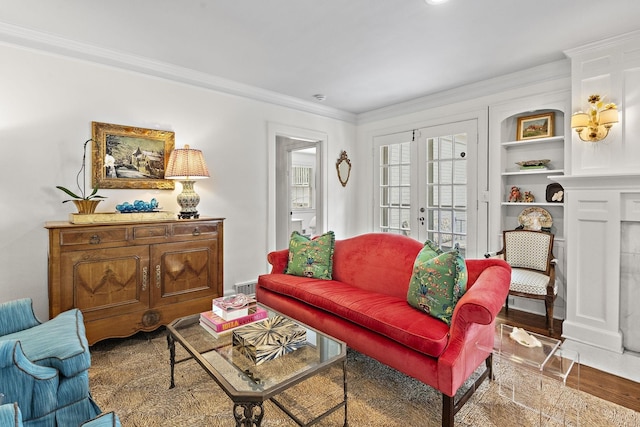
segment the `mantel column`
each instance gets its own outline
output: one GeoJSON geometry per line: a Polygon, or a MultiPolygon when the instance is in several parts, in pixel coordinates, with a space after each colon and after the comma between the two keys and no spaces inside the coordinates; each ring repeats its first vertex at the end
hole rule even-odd
{"type": "Polygon", "coordinates": [[[601,175],[599,176],[567,176],[554,178],[563,185],[567,195],[565,208],[568,215],[567,228],[568,253],[567,262],[567,299],[566,318],[563,324],[563,337],[618,353],[623,352],[623,341],[620,329],[620,239],[621,223],[620,210],[622,193],[640,192],[640,175],[601,175]]]}

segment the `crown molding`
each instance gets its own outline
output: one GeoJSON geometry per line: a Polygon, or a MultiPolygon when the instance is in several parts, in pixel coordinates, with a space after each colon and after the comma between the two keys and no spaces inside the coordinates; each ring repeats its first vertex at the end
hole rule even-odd
{"type": "Polygon", "coordinates": [[[567,57],[572,58],[587,53],[589,53],[595,50],[609,49],[620,46],[621,44],[637,42],[640,38],[640,30],[636,30],[631,32],[615,36],[573,48],[565,50],[564,53],[567,57]]]}
{"type": "Polygon", "coordinates": [[[198,87],[293,109],[351,123],[356,123],[358,117],[352,113],[293,97],[247,85],[190,69],[140,56],[125,53],[88,44],[6,23],[0,21],[0,43],[19,46],[35,50],[78,59],[153,76],[198,87]]]}
{"type": "Polygon", "coordinates": [[[358,124],[362,124],[375,121],[413,113],[488,96],[499,93],[556,80],[569,78],[571,73],[570,62],[567,58],[501,76],[461,86],[447,90],[431,94],[411,100],[363,113],[358,115],[358,124]]]}

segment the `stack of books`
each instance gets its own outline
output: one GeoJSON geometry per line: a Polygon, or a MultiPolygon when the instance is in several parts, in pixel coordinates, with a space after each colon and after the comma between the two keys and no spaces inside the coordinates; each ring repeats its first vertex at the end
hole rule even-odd
{"type": "Polygon", "coordinates": [[[223,298],[219,298],[213,301],[212,310],[200,313],[200,324],[207,332],[211,333],[214,337],[218,338],[239,328],[268,318],[268,313],[266,309],[257,306],[254,298],[246,297],[245,306],[239,306],[238,301],[243,298],[235,299],[236,303],[229,305],[229,300],[238,296],[223,298]],[[224,300],[227,300],[227,304],[224,304],[224,300]]]}

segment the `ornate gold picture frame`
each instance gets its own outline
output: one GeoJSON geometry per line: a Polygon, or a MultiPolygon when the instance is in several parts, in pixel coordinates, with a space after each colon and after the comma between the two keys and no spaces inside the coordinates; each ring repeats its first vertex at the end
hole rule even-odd
{"type": "Polygon", "coordinates": [[[170,131],[147,129],[135,127],[96,122],[92,122],[93,152],[93,186],[103,189],[174,189],[175,185],[173,180],[164,179],[164,173],[166,169],[169,156],[175,145],[175,133],[170,131]]]}
{"type": "Polygon", "coordinates": [[[519,117],[517,123],[517,141],[541,138],[552,137],[554,130],[554,112],[549,113],[539,114],[533,116],[519,117]]]}

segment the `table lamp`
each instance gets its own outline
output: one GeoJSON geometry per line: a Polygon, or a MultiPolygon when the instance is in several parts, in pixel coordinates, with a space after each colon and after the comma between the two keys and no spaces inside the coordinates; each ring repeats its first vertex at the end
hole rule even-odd
{"type": "Polygon", "coordinates": [[[178,218],[182,219],[195,218],[199,218],[199,214],[196,208],[200,200],[200,196],[194,191],[195,180],[209,178],[209,173],[202,154],[201,150],[191,149],[188,144],[181,149],[175,149],[171,152],[165,174],[165,179],[171,179],[180,181],[182,185],[182,191],[177,197],[177,201],[181,208],[178,218]]]}

